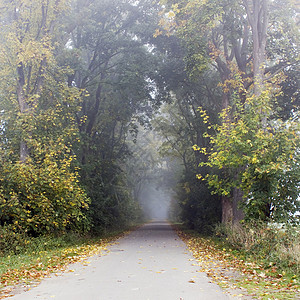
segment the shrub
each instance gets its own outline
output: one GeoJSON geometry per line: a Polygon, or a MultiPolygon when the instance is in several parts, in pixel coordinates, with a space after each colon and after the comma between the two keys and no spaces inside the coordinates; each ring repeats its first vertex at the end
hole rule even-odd
{"type": "Polygon", "coordinates": [[[16,254],[20,253],[25,246],[29,243],[29,239],[27,234],[26,232],[21,230],[18,226],[12,225],[8,225],[0,226],[0,255],[2,256],[6,254],[16,254]]]}
{"type": "Polygon", "coordinates": [[[20,226],[23,230],[27,230],[32,236],[36,236],[51,233],[63,232],[66,230],[75,230],[82,231],[89,228],[89,222],[85,215],[88,208],[89,200],[84,190],[80,187],[77,173],[71,170],[69,161],[63,160],[59,166],[55,158],[49,154],[38,166],[31,162],[24,164],[20,163],[10,164],[6,164],[1,168],[2,174],[0,185],[2,185],[2,197],[0,197],[0,224],[8,224],[20,226]]]}

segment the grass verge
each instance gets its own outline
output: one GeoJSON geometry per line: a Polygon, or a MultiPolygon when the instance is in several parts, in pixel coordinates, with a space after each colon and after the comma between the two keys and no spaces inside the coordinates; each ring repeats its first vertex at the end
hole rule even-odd
{"type": "Polygon", "coordinates": [[[200,267],[200,271],[204,272],[215,282],[225,289],[230,290],[232,295],[237,296],[241,299],[245,299],[250,298],[267,300],[272,299],[300,299],[299,286],[299,279],[297,274],[281,272],[275,268],[265,268],[262,260],[253,256],[246,257],[244,253],[233,248],[226,242],[218,241],[212,238],[204,237],[195,231],[189,230],[181,225],[176,224],[174,227],[180,237],[187,245],[189,249],[193,254],[195,260],[200,267]]]}
{"type": "Polygon", "coordinates": [[[29,289],[31,285],[38,283],[41,279],[48,276],[52,273],[58,273],[64,270],[71,263],[83,261],[93,255],[98,254],[106,250],[108,246],[114,243],[119,238],[127,234],[130,230],[125,231],[111,232],[104,236],[98,237],[84,236],[76,234],[70,234],[58,237],[40,237],[31,240],[27,247],[23,249],[20,253],[0,256],[0,300],[9,297],[16,288],[21,286],[24,290],[29,289]]]}

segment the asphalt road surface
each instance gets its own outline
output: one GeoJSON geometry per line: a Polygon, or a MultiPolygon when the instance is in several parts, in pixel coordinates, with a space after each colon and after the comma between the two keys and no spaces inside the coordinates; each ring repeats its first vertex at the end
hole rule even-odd
{"type": "Polygon", "coordinates": [[[215,300],[231,299],[203,273],[198,272],[198,268],[185,245],[179,238],[168,223],[156,221],[147,224],[123,238],[109,248],[104,254],[91,257],[88,262],[72,264],[67,271],[60,276],[53,276],[44,280],[37,286],[28,291],[14,296],[8,299],[21,300],[32,300],[36,299],[59,300],[167,300],[215,300]]]}

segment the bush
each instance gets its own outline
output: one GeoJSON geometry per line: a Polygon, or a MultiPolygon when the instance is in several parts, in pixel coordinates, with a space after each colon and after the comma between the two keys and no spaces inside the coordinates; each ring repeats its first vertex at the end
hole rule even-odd
{"type": "Polygon", "coordinates": [[[17,226],[13,225],[3,225],[5,226],[0,226],[0,255],[2,256],[6,254],[16,254],[20,253],[25,246],[29,243],[29,239],[27,233],[23,231],[20,230],[17,226]]]}
{"type": "Polygon", "coordinates": [[[60,166],[53,155],[48,155],[39,165],[35,165],[31,160],[27,164],[19,163],[12,164],[6,163],[0,168],[1,173],[0,217],[0,224],[7,224],[19,226],[30,235],[35,236],[53,233],[63,232],[67,230],[74,230],[83,231],[89,229],[89,221],[86,216],[89,200],[85,192],[79,185],[78,174],[71,169],[70,162],[63,160],[60,166]]]}

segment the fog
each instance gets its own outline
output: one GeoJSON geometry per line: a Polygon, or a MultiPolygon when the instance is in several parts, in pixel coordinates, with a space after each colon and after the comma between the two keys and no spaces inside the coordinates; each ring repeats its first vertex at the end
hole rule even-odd
{"type": "Polygon", "coordinates": [[[146,218],[151,220],[167,220],[174,219],[174,215],[177,213],[177,209],[174,209],[174,202],[176,198],[174,194],[176,185],[181,175],[182,166],[179,161],[166,155],[160,153],[164,139],[154,131],[137,124],[138,134],[135,136],[128,136],[128,145],[132,154],[127,163],[127,173],[129,176],[129,182],[132,189],[133,198],[138,202],[146,218]]]}
{"type": "Polygon", "coordinates": [[[143,187],[140,193],[139,200],[142,209],[145,214],[146,218],[151,219],[155,219],[164,220],[168,219],[169,215],[170,206],[171,200],[171,196],[169,192],[162,189],[163,188],[158,188],[153,184],[148,184],[143,187]]]}

